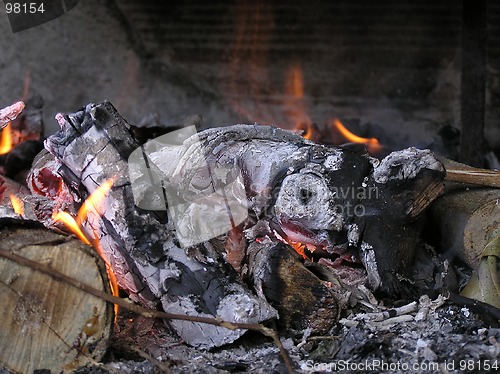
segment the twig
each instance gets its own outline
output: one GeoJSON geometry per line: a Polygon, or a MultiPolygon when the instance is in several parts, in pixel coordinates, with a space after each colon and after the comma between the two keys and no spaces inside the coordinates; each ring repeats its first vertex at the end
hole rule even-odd
{"type": "Polygon", "coordinates": [[[225,321],[221,319],[170,313],[145,308],[135,304],[128,299],[119,298],[90,286],[66,275],[44,264],[33,261],[18,255],[10,251],[0,248],[0,257],[4,257],[21,265],[29,267],[35,270],[50,276],[59,281],[67,283],[85,292],[138,314],[148,318],[172,319],[203,323],[227,328],[232,330],[239,329],[245,329],[259,332],[266,336],[271,337],[279,350],[287,369],[290,373],[294,372],[292,361],[288,353],[282,344],[275,328],[270,328],[258,323],[241,323],[225,321]]]}
{"type": "Polygon", "coordinates": [[[500,171],[494,170],[482,169],[463,164],[446,159],[441,159],[441,161],[445,167],[446,173],[444,181],[470,184],[493,187],[500,187],[500,171]]]}
{"type": "Polygon", "coordinates": [[[373,313],[365,313],[357,315],[352,319],[356,320],[360,320],[366,322],[380,322],[392,318],[408,314],[416,311],[418,307],[418,303],[415,301],[397,308],[390,309],[379,312],[373,313]]]}

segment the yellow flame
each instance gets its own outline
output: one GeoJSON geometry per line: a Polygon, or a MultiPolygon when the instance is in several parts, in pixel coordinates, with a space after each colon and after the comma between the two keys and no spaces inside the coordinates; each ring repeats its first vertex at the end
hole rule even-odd
{"type": "Polygon", "coordinates": [[[24,216],[24,204],[22,200],[15,195],[11,194],[10,195],[10,200],[13,208],[15,212],[16,213],[22,216],[24,216]]]}
{"type": "MultiPolygon", "coordinates": [[[[90,210],[94,210],[97,215],[102,216],[102,202],[106,195],[110,190],[114,182],[114,179],[107,180],[94,191],[90,195],[81,206],[78,212],[76,219],[68,213],[63,211],[55,212],[52,217],[56,221],[61,222],[79,238],[83,242],[88,245],[92,245],[105,263],[107,273],[112,293],[115,297],[119,295],[116,276],[112,270],[109,260],[105,254],[100,243],[97,233],[94,229],[92,243],[83,232],[81,228],[83,219],[85,220],[90,210]]],[[[115,317],[117,314],[119,306],[115,305],[115,317]]]]}
{"type": "Polygon", "coordinates": [[[10,123],[1,131],[0,136],[0,154],[4,154],[9,152],[12,148],[12,138],[11,129],[11,125],[10,123]]]}
{"type": "Polygon", "coordinates": [[[87,238],[73,217],[68,213],[64,211],[57,211],[52,214],[52,218],[54,221],[61,222],[69,229],[83,242],[88,245],[91,245],[90,241],[87,238]]]}
{"type": "Polygon", "coordinates": [[[333,119],[333,126],[339,131],[341,135],[345,137],[345,139],[351,142],[358,143],[366,144],[369,152],[376,152],[380,151],[381,147],[380,143],[379,143],[378,139],[374,138],[366,138],[360,137],[354,134],[347,129],[338,119],[333,119]]]}
{"type": "Polygon", "coordinates": [[[93,191],[90,195],[85,201],[80,208],[77,215],[76,222],[80,225],[83,220],[85,220],[90,210],[94,210],[97,215],[101,216],[103,215],[102,202],[113,185],[115,179],[111,178],[100,185],[97,189],[93,191]]]}

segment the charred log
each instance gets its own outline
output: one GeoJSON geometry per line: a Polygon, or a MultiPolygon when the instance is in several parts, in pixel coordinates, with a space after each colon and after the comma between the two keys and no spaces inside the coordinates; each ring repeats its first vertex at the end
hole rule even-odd
{"type": "MultiPolygon", "coordinates": [[[[237,278],[235,273],[231,273],[219,254],[207,245],[200,245],[187,251],[178,246],[173,235],[174,229],[164,212],[145,211],[136,207],[128,174],[127,157],[140,146],[131,135],[129,126],[108,102],[98,106],[90,105],[80,112],[59,119],[62,129],[60,133],[47,139],[46,147],[56,156],[67,175],[70,171],[89,194],[107,179],[114,179],[114,187],[105,200],[102,218],[90,216],[86,223],[89,232],[96,232],[101,245],[117,275],[119,285],[128,292],[132,298],[148,305],[160,303],[166,312],[206,316],[214,316],[225,320],[243,322],[259,322],[276,316],[275,311],[266,302],[253,295],[237,278]]],[[[182,338],[192,345],[207,347],[218,346],[232,341],[244,333],[240,330],[229,330],[221,327],[183,321],[170,322],[182,338]]]]}
{"type": "Polygon", "coordinates": [[[278,311],[280,317],[278,324],[286,331],[296,331],[300,332],[309,328],[313,334],[325,334],[336,322],[341,311],[333,292],[327,282],[321,281],[318,277],[305,267],[298,254],[281,243],[276,244],[269,242],[260,243],[252,242],[248,248],[249,256],[248,263],[253,285],[258,292],[269,301],[272,306],[278,311]]]}

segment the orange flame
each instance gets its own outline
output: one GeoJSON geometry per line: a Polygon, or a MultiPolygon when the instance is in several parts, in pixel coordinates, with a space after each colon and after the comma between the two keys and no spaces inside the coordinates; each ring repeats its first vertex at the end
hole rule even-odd
{"type": "Polygon", "coordinates": [[[1,131],[0,136],[0,154],[4,154],[9,152],[12,148],[12,138],[11,125],[10,123],[1,131]]]}
{"type": "MultiPolygon", "coordinates": [[[[79,238],[83,242],[88,245],[93,245],[100,257],[104,260],[111,288],[112,293],[114,296],[118,296],[118,287],[115,274],[113,272],[109,260],[101,247],[97,233],[93,231],[93,238],[90,240],[85,234],[82,229],[82,222],[87,218],[89,211],[93,210],[97,215],[102,216],[102,202],[106,195],[111,189],[115,179],[108,179],[94,191],[90,195],[79,209],[76,219],[68,213],[63,211],[54,212],[52,216],[54,221],[61,222],[79,238]]],[[[115,315],[117,311],[117,307],[115,304],[115,315]]]]}
{"type": "Polygon", "coordinates": [[[288,70],[285,89],[287,96],[284,105],[287,113],[286,113],[290,120],[294,122],[294,129],[304,130],[307,132],[303,135],[309,140],[312,136],[312,122],[305,109],[304,96],[304,87],[302,70],[299,65],[294,65],[288,70]]]}
{"type": "Polygon", "coordinates": [[[87,238],[73,217],[68,213],[64,211],[57,211],[52,214],[52,218],[54,221],[61,222],[79,238],[83,242],[88,245],[91,245],[91,242],[87,238]]]}
{"type": "Polygon", "coordinates": [[[106,194],[110,191],[114,181],[112,178],[107,180],[91,193],[92,194],[88,197],[80,208],[77,216],[76,221],[80,226],[82,221],[86,218],[90,210],[95,211],[97,215],[102,216],[104,212],[102,210],[102,205],[101,203],[106,196],[106,194]]]}
{"type": "Polygon", "coordinates": [[[334,119],[332,124],[336,129],[339,132],[345,137],[345,139],[351,142],[365,144],[368,148],[369,153],[376,153],[381,150],[381,146],[379,142],[376,138],[366,138],[360,137],[354,134],[347,129],[338,119],[334,119]]]}
{"type": "Polygon", "coordinates": [[[10,194],[10,198],[12,206],[15,212],[16,213],[22,216],[24,216],[24,205],[21,199],[16,196],[17,195],[10,194]]]}

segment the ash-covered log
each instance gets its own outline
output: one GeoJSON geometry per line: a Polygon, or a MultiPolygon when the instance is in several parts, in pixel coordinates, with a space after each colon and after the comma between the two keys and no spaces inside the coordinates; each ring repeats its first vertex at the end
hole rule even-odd
{"type": "MultiPolygon", "coordinates": [[[[329,289],[297,260],[272,251],[288,251],[282,247],[290,245],[305,258],[327,258],[335,269],[355,269],[357,275],[363,263],[372,289],[397,294],[407,289],[400,282],[412,277],[411,261],[415,254],[419,232],[418,217],[443,190],[444,168],[429,151],[410,149],[394,153],[380,161],[353,150],[316,144],[290,132],[267,126],[239,125],[211,129],[198,133],[192,128],[183,129],[141,144],[134,138],[129,125],[108,102],[98,105],[90,104],[77,113],[56,116],[62,130],[47,139],[45,147],[51,153],[42,155],[33,166],[29,185],[33,193],[41,195],[59,207],[77,205],[106,181],[113,180],[113,186],[101,205],[90,211],[82,222],[85,231],[97,239],[117,277],[120,286],[135,300],[150,306],[161,306],[167,312],[214,317],[237,322],[259,322],[278,317],[277,309],[289,325],[325,331],[337,317],[339,304],[329,289]],[[275,289],[277,283],[288,294],[298,294],[293,287],[303,290],[306,302],[283,303],[275,289]],[[308,311],[303,310],[304,318],[296,320],[294,313],[283,309],[283,305],[293,307],[316,308],[318,320],[312,321],[308,311]],[[308,275],[304,289],[294,274],[308,275]],[[64,186],[53,193],[50,186],[57,182],[64,186]]],[[[184,321],[170,321],[178,333],[188,344],[208,348],[234,341],[244,332],[184,321]]]]}

